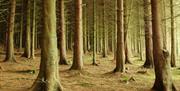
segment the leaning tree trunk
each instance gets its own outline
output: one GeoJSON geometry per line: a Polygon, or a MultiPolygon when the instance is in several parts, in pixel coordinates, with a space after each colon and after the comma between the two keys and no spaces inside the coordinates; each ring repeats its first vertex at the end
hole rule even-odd
{"type": "Polygon", "coordinates": [[[26,32],[25,37],[26,35],[25,41],[25,45],[24,54],[21,56],[28,58],[30,58],[31,54],[30,52],[31,52],[30,48],[31,50],[31,19],[30,21],[31,17],[31,14],[30,16],[31,7],[30,9],[31,5],[31,0],[28,0],[26,3],[27,7],[26,5],[27,8],[25,9],[27,9],[26,14],[26,29],[25,34],[26,32]]]}
{"type": "Polygon", "coordinates": [[[153,48],[152,39],[152,35],[151,20],[151,13],[150,4],[150,0],[144,0],[144,15],[145,29],[145,41],[146,55],[146,60],[143,66],[143,67],[148,68],[152,68],[153,66],[153,48]]]}
{"type": "Polygon", "coordinates": [[[58,61],[58,52],[57,43],[56,26],[56,0],[42,0],[43,2],[44,19],[44,30],[42,32],[41,49],[41,58],[40,71],[38,76],[31,89],[29,90],[34,91],[62,91],[62,87],[59,81],[60,80],[59,78],[58,61]]]}
{"type": "Polygon", "coordinates": [[[123,11],[122,13],[123,9],[123,0],[117,0],[117,52],[116,56],[117,54],[116,59],[116,69],[115,67],[114,72],[124,72],[125,67],[124,66],[125,62],[125,58],[124,43],[124,35],[123,20],[123,11]]]}
{"type": "Polygon", "coordinates": [[[176,67],[176,35],[175,32],[176,34],[174,27],[174,13],[173,6],[174,8],[173,4],[173,0],[170,0],[170,5],[171,19],[171,65],[172,67],[176,67]]]}
{"type": "Polygon", "coordinates": [[[64,13],[64,2],[65,1],[61,0],[59,2],[60,7],[59,5],[60,9],[60,26],[59,30],[60,36],[59,34],[60,38],[59,42],[60,54],[60,59],[59,64],[67,65],[68,63],[67,64],[66,53],[66,43],[65,38],[66,40],[65,35],[65,29],[64,24],[65,26],[64,13]]]}
{"type": "Polygon", "coordinates": [[[14,36],[14,26],[15,16],[16,4],[16,0],[10,0],[10,10],[8,24],[8,29],[7,33],[8,31],[7,36],[7,45],[6,49],[7,47],[6,52],[6,57],[4,61],[7,62],[8,61],[15,62],[14,51],[14,38],[13,40],[14,36]]]}
{"type": "Polygon", "coordinates": [[[162,42],[163,40],[162,41],[161,28],[161,22],[160,13],[158,12],[160,12],[159,8],[160,10],[160,6],[159,4],[160,0],[151,0],[152,14],[152,22],[153,38],[153,54],[154,58],[155,74],[155,81],[154,85],[152,89],[156,91],[176,91],[176,90],[175,86],[174,86],[172,81],[170,65],[170,61],[167,60],[168,52],[165,50],[163,50],[162,42]]]}
{"type": "Polygon", "coordinates": [[[73,63],[70,69],[75,70],[81,70],[83,66],[83,61],[82,57],[83,53],[83,41],[82,36],[83,38],[82,33],[83,35],[82,30],[82,5],[81,7],[82,3],[82,0],[75,0],[75,23],[74,38],[74,50],[73,59],[73,63]]]}

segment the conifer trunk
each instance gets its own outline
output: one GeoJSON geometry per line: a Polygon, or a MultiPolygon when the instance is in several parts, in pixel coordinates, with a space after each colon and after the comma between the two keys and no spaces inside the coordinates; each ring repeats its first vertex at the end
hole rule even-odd
{"type": "Polygon", "coordinates": [[[15,62],[14,49],[14,26],[15,18],[16,4],[16,0],[10,0],[10,9],[8,23],[7,39],[6,52],[6,57],[4,61],[7,62],[15,62]]]}
{"type": "Polygon", "coordinates": [[[58,60],[58,52],[57,43],[56,26],[56,0],[43,0],[43,20],[44,21],[43,28],[44,28],[42,32],[41,49],[41,58],[40,71],[37,78],[32,87],[30,90],[33,91],[62,91],[62,87],[59,80],[60,80],[59,77],[58,60]]]}
{"type": "Polygon", "coordinates": [[[153,54],[154,58],[155,74],[155,81],[154,85],[152,89],[156,91],[177,91],[172,81],[170,65],[170,61],[167,60],[167,56],[169,55],[167,51],[165,50],[163,50],[162,40],[161,23],[160,12],[159,14],[160,10],[160,6],[159,4],[160,0],[151,0],[151,4],[152,10],[151,9],[152,15],[152,22],[153,38],[153,54]]]}

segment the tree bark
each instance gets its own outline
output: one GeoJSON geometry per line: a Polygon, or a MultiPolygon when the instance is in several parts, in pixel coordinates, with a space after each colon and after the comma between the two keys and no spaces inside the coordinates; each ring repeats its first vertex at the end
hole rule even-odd
{"type": "Polygon", "coordinates": [[[68,63],[67,64],[66,53],[66,47],[65,32],[65,28],[64,24],[65,26],[64,13],[64,2],[65,1],[61,0],[59,2],[60,7],[59,5],[60,9],[60,26],[59,30],[60,36],[59,34],[60,38],[59,42],[60,54],[60,59],[59,64],[67,65],[68,63]]]}
{"type": "Polygon", "coordinates": [[[116,69],[115,67],[114,72],[124,72],[125,68],[124,63],[125,65],[125,53],[124,48],[125,50],[124,45],[124,29],[123,25],[124,27],[123,22],[123,16],[124,18],[123,13],[123,0],[117,0],[117,52],[116,56],[117,54],[116,59],[116,69]]]}
{"type": "Polygon", "coordinates": [[[152,68],[153,66],[153,48],[152,39],[152,35],[151,20],[151,11],[150,4],[150,0],[144,0],[144,15],[145,29],[145,41],[146,55],[146,59],[144,64],[143,67],[148,68],[152,68]]]}
{"type": "Polygon", "coordinates": [[[56,0],[43,0],[43,2],[44,22],[43,26],[44,28],[42,32],[41,49],[41,58],[40,71],[37,78],[32,87],[30,90],[33,91],[62,91],[62,87],[59,81],[60,80],[59,78],[58,61],[58,52],[57,43],[56,26],[56,0]]]}
{"type": "Polygon", "coordinates": [[[177,91],[172,81],[170,65],[170,61],[167,60],[168,52],[166,50],[162,50],[163,48],[162,44],[161,25],[160,11],[159,8],[160,10],[160,6],[159,4],[160,0],[151,0],[151,4],[152,10],[151,9],[152,15],[152,22],[153,38],[153,54],[154,58],[155,72],[155,81],[154,85],[152,89],[156,91],[177,91]]]}
{"type": "Polygon", "coordinates": [[[82,30],[82,5],[81,7],[82,3],[82,0],[75,0],[75,23],[74,38],[74,50],[73,59],[73,63],[70,69],[75,70],[81,70],[83,67],[83,61],[82,57],[83,53],[83,41],[82,36],[83,38],[82,33],[83,35],[82,30]]]}
{"type": "Polygon", "coordinates": [[[7,37],[7,42],[6,53],[6,57],[4,61],[5,62],[16,62],[14,54],[14,26],[15,18],[16,4],[16,0],[10,0],[10,10],[8,22],[8,26],[7,37]]]}

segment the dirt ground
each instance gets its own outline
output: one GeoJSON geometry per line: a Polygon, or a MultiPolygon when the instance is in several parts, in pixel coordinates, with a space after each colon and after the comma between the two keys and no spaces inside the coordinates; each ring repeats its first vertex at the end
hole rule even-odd
{"type": "MultiPolygon", "coordinates": [[[[115,66],[115,62],[111,60],[114,58],[110,56],[106,58],[102,58],[99,54],[97,60],[98,66],[95,66],[91,65],[92,60],[91,55],[92,54],[88,54],[84,56],[84,69],[81,71],[71,71],[67,69],[69,69],[71,65],[66,66],[62,64],[59,68],[60,72],[60,80],[64,89],[64,91],[149,91],[149,89],[153,86],[154,78],[154,73],[153,69],[148,70],[146,69],[140,68],[144,61],[141,61],[136,58],[132,58],[133,65],[126,65],[126,72],[122,74],[120,73],[111,73],[115,66]]],[[[0,63],[1,68],[0,69],[0,91],[28,91],[28,87],[29,89],[36,78],[39,70],[40,55],[36,55],[36,56],[35,60],[33,60],[22,58],[19,54],[15,56],[18,63],[0,63]]],[[[180,69],[176,68],[172,68],[173,78],[175,84],[178,89],[180,90],[180,69]]],[[[71,63],[72,58],[71,53],[68,53],[68,61],[71,63]]],[[[1,61],[5,58],[4,54],[0,54],[0,61],[1,61]]],[[[180,63],[178,60],[178,67],[180,67],[180,63]]]]}

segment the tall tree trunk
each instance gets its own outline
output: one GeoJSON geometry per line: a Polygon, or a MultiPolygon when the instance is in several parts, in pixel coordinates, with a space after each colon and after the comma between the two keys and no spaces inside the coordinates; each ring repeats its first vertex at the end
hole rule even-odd
{"type": "Polygon", "coordinates": [[[128,16],[129,18],[128,14],[127,10],[128,12],[127,1],[128,0],[124,0],[124,39],[125,53],[125,63],[128,64],[132,64],[130,60],[129,53],[129,51],[127,43],[128,29],[128,16]]]}
{"type": "Polygon", "coordinates": [[[167,51],[167,31],[166,27],[167,29],[166,22],[166,0],[162,0],[161,3],[162,1],[162,7],[163,5],[162,9],[162,13],[163,15],[162,19],[163,23],[162,30],[163,28],[163,49],[166,49],[167,51]]]}
{"type": "Polygon", "coordinates": [[[31,5],[31,0],[28,0],[26,3],[27,7],[26,5],[27,8],[25,9],[27,9],[26,14],[26,33],[25,31],[26,35],[25,33],[26,36],[25,41],[25,45],[24,54],[21,56],[28,58],[30,58],[31,54],[31,49],[30,51],[31,47],[31,19],[30,14],[31,16],[30,12],[31,14],[30,10],[31,12],[31,7],[30,9],[31,5]]]}
{"type": "Polygon", "coordinates": [[[30,51],[31,54],[30,56],[32,60],[33,59],[35,58],[34,50],[35,52],[35,37],[36,23],[36,0],[32,0],[33,4],[33,11],[32,9],[33,13],[33,18],[32,22],[31,35],[31,53],[30,51]]]}
{"type": "Polygon", "coordinates": [[[103,21],[102,20],[103,26],[102,24],[103,30],[103,57],[107,57],[107,39],[108,35],[107,37],[107,31],[106,30],[108,29],[105,29],[105,0],[103,0],[102,3],[102,13],[103,11],[102,15],[103,21]]]}
{"type": "Polygon", "coordinates": [[[83,0],[83,6],[84,4],[83,9],[83,49],[85,55],[87,51],[87,15],[86,17],[87,13],[87,1],[85,0],[83,0]]]}
{"type": "Polygon", "coordinates": [[[6,57],[4,61],[7,62],[15,62],[14,49],[14,38],[13,40],[14,36],[14,28],[15,16],[16,4],[16,0],[10,0],[10,9],[8,23],[8,29],[7,33],[8,31],[7,36],[7,43],[6,47],[7,45],[6,49],[7,47],[6,52],[6,57]]]}
{"type": "Polygon", "coordinates": [[[82,30],[82,5],[81,7],[82,3],[82,0],[75,0],[75,18],[74,16],[75,20],[75,24],[74,37],[74,50],[73,59],[73,63],[70,69],[75,70],[81,70],[83,66],[83,61],[82,57],[83,53],[83,41],[82,36],[83,38],[82,33],[83,35],[82,30]]]}
{"type": "Polygon", "coordinates": [[[117,0],[117,52],[116,56],[117,54],[116,59],[116,69],[115,67],[114,72],[124,72],[125,68],[124,63],[125,65],[125,58],[124,43],[124,29],[123,25],[124,27],[123,22],[123,16],[124,18],[123,14],[122,10],[123,12],[123,0],[117,0]]]}
{"type": "Polygon", "coordinates": [[[43,5],[44,19],[44,25],[43,23],[44,30],[42,32],[41,49],[41,58],[40,71],[38,76],[31,89],[31,91],[62,91],[62,87],[59,81],[60,80],[59,78],[58,61],[58,52],[57,43],[56,26],[56,0],[43,0],[43,5]]]}
{"type": "Polygon", "coordinates": [[[176,67],[176,33],[175,35],[176,32],[174,28],[174,13],[173,6],[174,8],[173,4],[173,0],[170,0],[170,5],[171,19],[171,65],[172,67],[176,67]]]}
{"type": "Polygon", "coordinates": [[[59,42],[60,54],[60,59],[59,64],[62,64],[67,65],[68,63],[67,64],[66,53],[66,46],[65,33],[65,29],[64,24],[65,26],[64,13],[64,2],[65,1],[61,0],[59,2],[60,7],[59,5],[60,9],[60,26],[59,30],[60,36],[59,34],[60,38],[59,42]]]}
{"type": "Polygon", "coordinates": [[[95,23],[96,21],[95,20],[96,16],[95,11],[96,13],[95,8],[95,0],[93,0],[92,4],[93,2],[93,20],[92,18],[93,22],[93,29],[92,27],[93,31],[93,63],[91,64],[96,65],[97,65],[96,62],[96,34],[95,23]]]}
{"type": "Polygon", "coordinates": [[[153,66],[153,48],[152,39],[152,35],[151,20],[151,13],[150,0],[144,0],[144,15],[145,29],[145,41],[146,55],[146,59],[144,64],[143,67],[148,68],[152,68],[153,66]]]}
{"type": "Polygon", "coordinates": [[[160,10],[160,6],[159,4],[160,0],[151,0],[151,4],[152,10],[151,9],[152,15],[152,22],[153,38],[153,54],[154,58],[155,72],[155,81],[154,85],[152,89],[156,91],[176,91],[176,89],[174,85],[173,84],[171,74],[170,65],[170,61],[167,60],[168,52],[166,50],[162,50],[163,48],[162,44],[161,25],[160,11],[159,8],[160,10]]]}
{"type": "Polygon", "coordinates": [[[24,0],[22,0],[21,13],[21,23],[20,36],[20,42],[19,40],[20,46],[19,51],[23,50],[22,49],[22,45],[23,37],[24,23],[24,0]]]}

